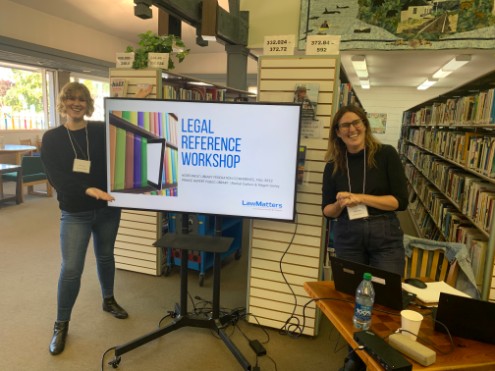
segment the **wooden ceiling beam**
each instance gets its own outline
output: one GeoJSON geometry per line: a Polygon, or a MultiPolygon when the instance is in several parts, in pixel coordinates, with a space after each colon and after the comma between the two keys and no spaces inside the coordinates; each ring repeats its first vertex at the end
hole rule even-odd
{"type": "MultiPolygon", "coordinates": [[[[203,0],[134,0],[135,5],[135,15],[142,18],[149,18],[150,13],[145,10],[153,5],[174,17],[179,19],[191,25],[197,29],[197,34],[201,35],[202,20],[203,14],[203,0]]],[[[216,4],[216,36],[218,41],[232,45],[242,45],[246,46],[248,41],[248,11],[239,11],[239,0],[229,0],[231,14],[216,4]]]]}

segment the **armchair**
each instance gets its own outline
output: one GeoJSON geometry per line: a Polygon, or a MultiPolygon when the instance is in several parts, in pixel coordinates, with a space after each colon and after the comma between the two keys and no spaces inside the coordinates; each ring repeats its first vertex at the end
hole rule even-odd
{"type": "MultiPolygon", "coordinates": [[[[22,187],[26,186],[28,189],[28,194],[42,194],[48,197],[52,197],[52,187],[45,172],[43,165],[41,161],[41,157],[37,156],[23,156],[21,161],[22,175],[22,187]],[[46,184],[46,192],[35,191],[34,186],[40,184],[46,184]]],[[[12,181],[16,181],[17,173],[9,173],[2,175],[2,180],[12,181]]]]}

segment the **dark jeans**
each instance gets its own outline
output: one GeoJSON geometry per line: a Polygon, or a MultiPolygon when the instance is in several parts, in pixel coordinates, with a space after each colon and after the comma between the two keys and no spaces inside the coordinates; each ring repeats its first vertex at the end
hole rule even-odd
{"type": "Polygon", "coordinates": [[[57,321],[66,321],[70,320],[72,309],[79,292],[86,254],[91,235],[93,239],[93,243],[99,280],[103,298],[113,296],[115,270],[114,245],[120,221],[120,209],[116,208],[106,207],[105,208],[84,212],[70,212],[62,211],[61,218],[60,237],[62,260],[61,270],[58,285],[58,296],[57,321]]]}
{"type": "Polygon", "coordinates": [[[405,253],[403,239],[403,232],[401,228],[399,220],[395,213],[386,213],[380,215],[362,219],[349,220],[344,218],[339,218],[336,222],[334,228],[334,245],[337,257],[359,263],[368,265],[403,275],[405,264],[405,253]]]}

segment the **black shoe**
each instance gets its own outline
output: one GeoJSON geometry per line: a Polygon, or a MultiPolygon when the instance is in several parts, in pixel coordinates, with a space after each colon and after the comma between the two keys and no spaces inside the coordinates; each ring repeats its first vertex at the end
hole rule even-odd
{"type": "Polygon", "coordinates": [[[64,322],[55,321],[53,335],[49,348],[49,350],[52,355],[56,355],[62,353],[65,347],[65,343],[68,331],[69,325],[69,321],[62,321],[64,322]]]}
{"type": "Polygon", "coordinates": [[[120,306],[118,304],[115,300],[115,299],[112,295],[112,297],[104,299],[102,307],[104,311],[111,313],[114,317],[121,319],[124,319],[128,317],[128,313],[120,306]]]}

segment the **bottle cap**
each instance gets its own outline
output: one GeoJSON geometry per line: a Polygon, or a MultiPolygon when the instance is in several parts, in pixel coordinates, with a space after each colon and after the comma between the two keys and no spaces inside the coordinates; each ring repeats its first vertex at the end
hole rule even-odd
{"type": "Polygon", "coordinates": [[[366,272],[366,273],[363,274],[363,278],[366,280],[371,281],[372,277],[371,273],[366,272]]]}

